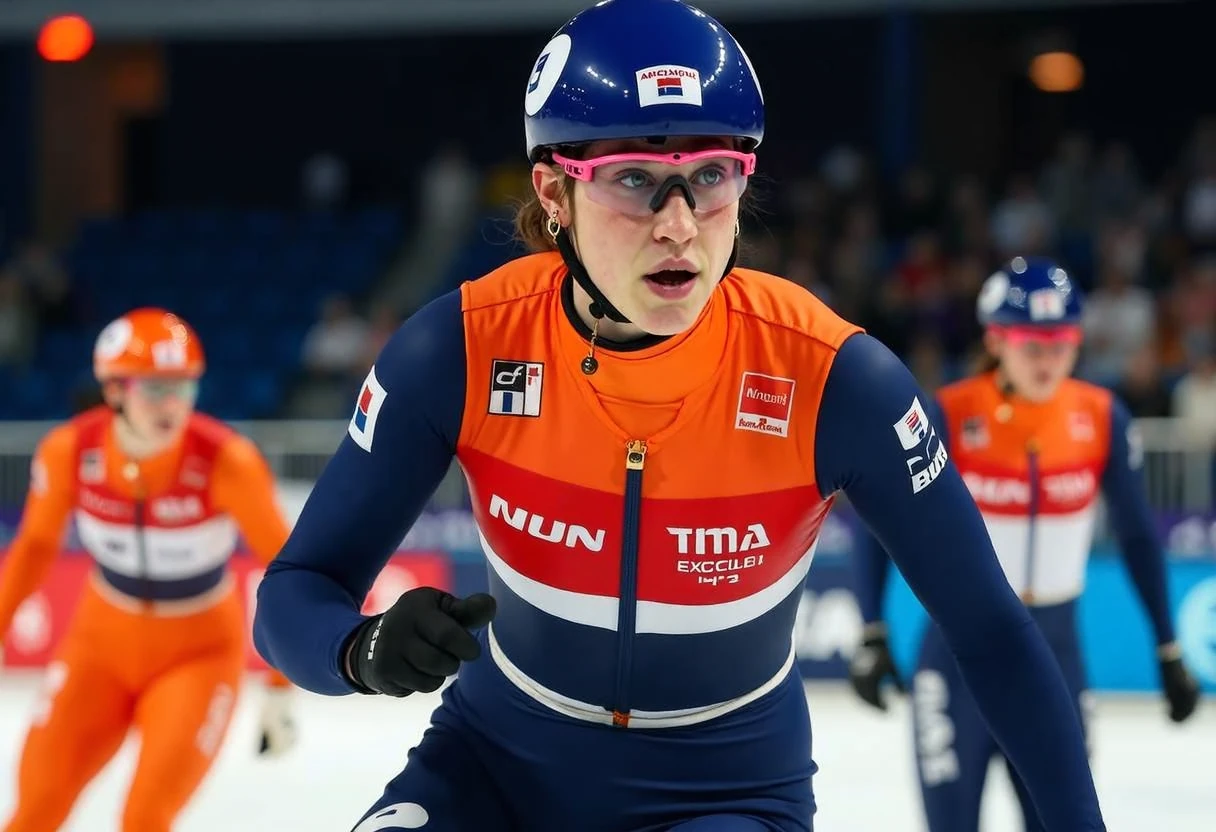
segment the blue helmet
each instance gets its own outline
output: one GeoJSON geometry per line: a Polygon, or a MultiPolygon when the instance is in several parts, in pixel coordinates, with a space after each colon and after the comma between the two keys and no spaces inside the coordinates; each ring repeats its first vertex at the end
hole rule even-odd
{"type": "Polygon", "coordinates": [[[677,136],[731,136],[742,140],[749,151],[760,143],[764,130],[764,106],[759,81],[744,50],[721,24],[705,13],[678,0],[603,0],[565,23],[543,49],[531,70],[524,97],[526,147],[530,160],[538,161],[544,148],[599,140],[677,136]]]}
{"type": "Polygon", "coordinates": [[[987,279],[979,292],[977,303],[978,318],[982,325],[1053,327],[1077,325],[1082,321],[1082,299],[1080,291],[1066,271],[1053,260],[1036,257],[1016,257],[987,279]]]}

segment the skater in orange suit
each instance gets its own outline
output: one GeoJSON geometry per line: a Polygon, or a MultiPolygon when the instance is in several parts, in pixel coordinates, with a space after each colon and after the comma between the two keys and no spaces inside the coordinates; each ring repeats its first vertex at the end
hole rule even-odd
{"type": "MultiPolygon", "coordinates": [[[[247,643],[246,617],[227,564],[240,533],[258,558],[268,562],[285,542],[289,530],[276,504],[272,474],[254,444],[219,422],[194,411],[198,381],[204,370],[204,354],[196,333],[177,316],[159,309],[136,309],[102,330],[94,350],[94,369],[106,402],[53,429],[38,446],[21,524],[0,572],[0,632],[6,634],[18,605],[41,584],[60,548],[69,516],[74,515],[81,541],[97,563],[50,666],[20,761],[17,804],[4,828],[5,832],[51,832],[62,827],[84,787],[102,770],[134,727],[142,738],[139,758],[122,817],[121,832],[167,832],[206,775],[225,736],[245,666],[247,643]]],[[[274,673],[264,704],[260,754],[280,754],[294,742],[287,680],[274,673]]]]}

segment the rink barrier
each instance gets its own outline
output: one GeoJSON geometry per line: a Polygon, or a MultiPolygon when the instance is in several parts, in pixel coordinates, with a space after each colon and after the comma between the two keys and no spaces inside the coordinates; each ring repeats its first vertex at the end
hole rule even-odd
{"type": "MultiPolygon", "coordinates": [[[[3,666],[20,668],[41,667],[49,662],[56,647],[69,626],[77,600],[93,567],[91,558],[81,552],[68,552],[57,559],[43,584],[18,609],[4,641],[3,666]]],[[[413,552],[394,555],[377,578],[364,604],[363,613],[372,614],[384,611],[404,592],[419,586],[451,587],[453,580],[451,560],[442,553],[413,552]]],[[[251,557],[240,555],[231,560],[236,590],[241,594],[246,612],[249,641],[247,670],[264,671],[268,667],[252,646],[252,626],[256,600],[256,590],[264,571],[262,565],[251,557]]]]}
{"type": "MultiPolygon", "coordinates": [[[[1216,449],[1172,419],[1141,419],[1135,422],[1142,435],[1148,495],[1153,509],[1162,515],[1176,519],[1201,515],[1216,521],[1212,508],[1216,507],[1216,449]]],[[[347,420],[270,420],[232,423],[234,427],[251,438],[261,448],[278,480],[294,489],[314,482],[347,432],[347,420]]],[[[0,424],[0,509],[16,509],[23,502],[29,479],[30,459],[37,444],[55,424],[47,422],[4,422],[0,424]]],[[[468,493],[458,467],[454,464],[428,505],[429,513],[464,508],[468,506],[468,493]]],[[[0,517],[0,545],[4,545],[4,519],[0,517]]],[[[1216,525],[1209,523],[1208,536],[1216,539],[1216,525]]]]}
{"type": "MultiPolygon", "coordinates": [[[[1079,606],[1083,649],[1092,689],[1107,692],[1147,693],[1159,690],[1150,626],[1121,562],[1109,552],[1097,552],[1088,565],[1087,588],[1079,606]]],[[[845,679],[847,663],[859,639],[862,626],[847,557],[817,558],[809,573],[799,607],[794,634],[799,669],[807,679],[845,679]]],[[[76,600],[91,566],[88,556],[72,552],[57,559],[46,582],[20,608],[4,641],[4,665],[15,667],[45,666],[69,623],[76,600]]],[[[1209,693],[1216,693],[1216,561],[1174,561],[1169,564],[1170,599],[1184,656],[1209,693]]],[[[368,614],[385,610],[401,593],[418,585],[436,586],[464,595],[487,589],[486,565],[464,553],[455,558],[437,550],[396,553],[375,583],[363,609],[368,614]]],[[[922,607],[897,573],[891,579],[886,603],[893,653],[903,674],[911,672],[926,619],[922,607]]],[[[238,589],[243,595],[250,625],[262,567],[247,556],[232,559],[238,589]]],[[[250,642],[248,667],[252,672],[266,668],[250,642]]]]}

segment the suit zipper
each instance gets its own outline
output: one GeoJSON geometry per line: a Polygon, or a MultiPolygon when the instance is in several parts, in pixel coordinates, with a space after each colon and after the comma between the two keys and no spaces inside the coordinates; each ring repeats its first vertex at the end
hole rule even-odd
{"type": "Polygon", "coordinates": [[[631,440],[626,444],[626,476],[617,627],[618,635],[618,652],[612,717],[614,726],[623,728],[628,726],[630,710],[630,686],[632,671],[632,654],[636,624],[637,586],[637,565],[639,549],[642,483],[647,447],[644,440],[631,440]]]}
{"type": "Polygon", "coordinates": [[[1027,444],[1029,493],[1026,553],[1025,586],[1022,598],[1027,605],[1034,603],[1033,581],[1034,577],[1034,561],[1036,553],[1035,537],[1039,504],[1040,480],[1038,464],[1038,443],[1033,439],[1027,444]]]}
{"type": "Polygon", "coordinates": [[[140,479],[138,466],[130,461],[124,469],[124,475],[133,483],[134,491],[133,523],[135,536],[138,580],[142,605],[151,606],[150,578],[146,534],[146,494],[144,486],[140,479]]]}

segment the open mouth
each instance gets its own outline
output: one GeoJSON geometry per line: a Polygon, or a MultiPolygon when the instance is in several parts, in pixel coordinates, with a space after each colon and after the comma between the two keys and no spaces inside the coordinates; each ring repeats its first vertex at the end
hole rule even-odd
{"type": "Polygon", "coordinates": [[[673,287],[680,286],[690,281],[694,280],[697,276],[695,272],[680,270],[662,270],[657,272],[646,275],[645,279],[663,286],[673,287]]]}

